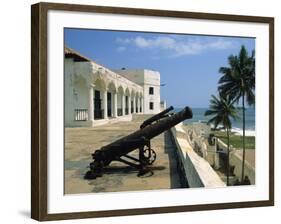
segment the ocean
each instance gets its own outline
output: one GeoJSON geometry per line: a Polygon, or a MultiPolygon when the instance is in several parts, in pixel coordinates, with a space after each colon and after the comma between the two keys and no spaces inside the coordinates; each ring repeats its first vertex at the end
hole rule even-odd
{"type": "MultiPolygon", "coordinates": [[[[246,108],[245,113],[245,119],[246,135],[255,135],[255,108],[246,108]]],[[[191,119],[185,120],[184,123],[189,124],[196,122],[207,122],[210,118],[212,116],[204,116],[205,111],[209,108],[191,108],[193,112],[193,118],[191,119]]],[[[238,113],[238,114],[240,118],[236,120],[232,120],[232,131],[238,133],[238,134],[242,134],[243,127],[242,118],[242,111],[241,109],[238,113]]],[[[176,111],[180,111],[181,109],[182,108],[177,108],[176,111]]]]}

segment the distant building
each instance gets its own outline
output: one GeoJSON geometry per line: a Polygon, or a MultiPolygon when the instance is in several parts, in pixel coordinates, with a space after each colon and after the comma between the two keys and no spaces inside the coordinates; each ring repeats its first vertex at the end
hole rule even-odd
{"type": "Polygon", "coordinates": [[[155,114],[160,112],[160,73],[157,71],[153,71],[145,69],[126,69],[124,68],[120,70],[112,70],[119,74],[137,84],[143,88],[144,103],[143,108],[143,113],[146,114],[155,114]]]}
{"type": "Polygon", "coordinates": [[[127,70],[125,69],[113,71],[91,60],[77,52],[69,48],[65,47],[64,73],[65,103],[65,126],[69,127],[78,126],[95,126],[105,124],[109,122],[131,120],[133,114],[154,114],[160,112],[160,75],[158,71],[142,70],[127,70]]]}

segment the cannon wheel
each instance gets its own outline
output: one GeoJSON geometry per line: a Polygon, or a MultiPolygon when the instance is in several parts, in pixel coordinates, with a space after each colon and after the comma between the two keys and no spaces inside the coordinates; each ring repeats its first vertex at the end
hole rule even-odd
{"type": "Polygon", "coordinates": [[[144,151],[144,156],[147,161],[149,165],[153,164],[156,159],[156,153],[153,149],[149,148],[145,148],[144,151]]]}
{"type": "Polygon", "coordinates": [[[90,179],[88,180],[95,179],[98,177],[101,177],[102,176],[102,172],[103,168],[104,167],[103,162],[97,161],[93,161],[95,162],[90,163],[90,170],[84,175],[84,179],[90,179]]]}

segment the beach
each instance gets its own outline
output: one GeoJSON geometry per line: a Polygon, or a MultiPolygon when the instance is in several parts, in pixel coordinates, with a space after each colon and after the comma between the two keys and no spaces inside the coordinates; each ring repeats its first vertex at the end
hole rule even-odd
{"type": "MultiPolygon", "coordinates": [[[[245,113],[245,128],[246,126],[245,132],[245,136],[255,136],[255,108],[246,108],[245,113]]],[[[205,116],[204,114],[207,109],[208,111],[208,108],[192,108],[193,114],[193,118],[187,120],[183,122],[184,124],[201,123],[207,123],[208,121],[211,117],[209,116],[205,116]]],[[[238,111],[239,118],[236,120],[232,120],[232,127],[231,132],[235,133],[235,135],[243,135],[243,131],[242,114],[241,110],[238,111]]],[[[181,108],[176,108],[177,111],[181,110],[181,108]]],[[[218,128],[222,128],[221,124],[220,126],[219,124],[218,128]]],[[[211,128],[212,127],[214,125],[210,124],[211,128]]]]}

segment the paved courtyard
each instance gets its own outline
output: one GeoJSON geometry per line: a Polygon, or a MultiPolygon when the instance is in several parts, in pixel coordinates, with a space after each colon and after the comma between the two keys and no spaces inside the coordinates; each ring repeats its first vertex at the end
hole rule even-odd
{"type": "MultiPolygon", "coordinates": [[[[122,122],[104,125],[99,127],[87,128],[65,128],[65,194],[100,192],[132,191],[141,190],[166,189],[177,188],[181,188],[180,180],[177,168],[176,153],[176,148],[172,141],[170,133],[166,132],[158,136],[151,141],[151,146],[156,152],[157,158],[151,168],[154,174],[148,177],[137,177],[138,170],[119,162],[112,162],[104,171],[103,176],[93,180],[86,180],[82,178],[88,169],[87,167],[91,161],[91,155],[95,150],[124,136],[138,129],[143,120],[150,116],[144,115],[134,115],[132,122],[122,122]]],[[[137,150],[130,155],[137,156],[137,150]]]]}

